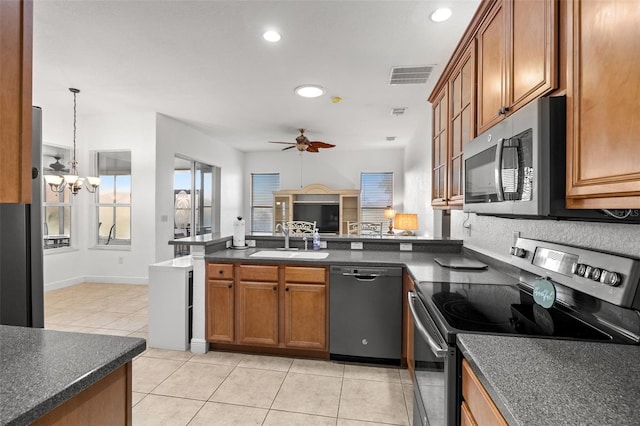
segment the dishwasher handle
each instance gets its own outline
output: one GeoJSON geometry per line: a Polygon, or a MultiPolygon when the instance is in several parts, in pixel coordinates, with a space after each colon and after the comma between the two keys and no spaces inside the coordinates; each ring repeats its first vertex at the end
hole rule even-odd
{"type": "Polygon", "coordinates": [[[349,272],[343,272],[342,275],[344,276],[351,277],[355,277],[357,280],[362,281],[372,281],[381,276],[383,276],[383,274],[378,274],[374,273],[368,274],[364,274],[349,272]]]}
{"type": "MultiPolygon", "coordinates": [[[[437,343],[435,338],[431,335],[418,317],[418,314],[414,305],[414,299],[419,303],[421,303],[414,291],[407,292],[408,305],[410,309],[414,324],[416,329],[427,342],[431,350],[437,358],[443,358],[447,355],[448,351],[446,344],[443,346],[437,343]]],[[[436,324],[432,324],[434,328],[436,324]]]]}

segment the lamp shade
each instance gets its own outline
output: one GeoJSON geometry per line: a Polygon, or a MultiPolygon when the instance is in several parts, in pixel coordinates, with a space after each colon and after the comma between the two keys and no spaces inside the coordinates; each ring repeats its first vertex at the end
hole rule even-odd
{"type": "MultiPolygon", "coordinates": [[[[409,231],[413,231],[418,229],[418,221],[417,214],[397,213],[395,216],[395,228],[400,230],[409,231]]],[[[411,232],[405,232],[404,235],[411,235],[411,232]]]]}
{"type": "Polygon", "coordinates": [[[394,209],[390,207],[389,206],[386,210],[385,208],[384,214],[385,218],[390,219],[394,218],[396,213],[394,209]]]}

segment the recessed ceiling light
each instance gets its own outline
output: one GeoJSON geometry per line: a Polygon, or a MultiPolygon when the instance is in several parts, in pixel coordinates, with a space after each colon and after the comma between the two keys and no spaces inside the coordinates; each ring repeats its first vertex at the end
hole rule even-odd
{"type": "Polygon", "coordinates": [[[302,85],[295,88],[295,93],[302,97],[313,98],[318,97],[324,94],[325,90],[321,86],[315,85],[302,85]]]}
{"type": "Polygon", "coordinates": [[[451,9],[447,8],[439,8],[432,13],[430,19],[435,22],[442,22],[447,20],[452,16],[452,12],[451,9]]]}
{"type": "Polygon", "coordinates": [[[275,31],[270,30],[263,33],[263,37],[266,41],[273,42],[278,42],[281,38],[280,34],[279,33],[275,31]]]}

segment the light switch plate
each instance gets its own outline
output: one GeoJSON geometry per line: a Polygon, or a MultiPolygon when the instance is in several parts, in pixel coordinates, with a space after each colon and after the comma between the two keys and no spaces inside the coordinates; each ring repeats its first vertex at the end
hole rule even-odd
{"type": "Polygon", "coordinates": [[[412,243],[400,243],[400,251],[412,251],[412,243]]]}
{"type": "Polygon", "coordinates": [[[363,242],[351,242],[351,249],[354,250],[362,250],[363,248],[363,242]]]}
{"type": "Polygon", "coordinates": [[[246,243],[248,247],[256,247],[256,241],[254,240],[246,240],[246,243]]]}

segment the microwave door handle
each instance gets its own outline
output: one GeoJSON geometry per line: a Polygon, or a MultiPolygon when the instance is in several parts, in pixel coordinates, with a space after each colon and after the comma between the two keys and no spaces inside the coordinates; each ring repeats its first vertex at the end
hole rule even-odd
{"type": "Polygon", "coordinates": [[[414,305],[414,299],[417,298],[414,291],[407,292],[408,305],[410,309],[411,315],[416,329],[419,333],[427,342],[431,350],[437,358],[443,358],[448,354],[448,350],[447,346],[443,347],[437,343],[424,326],[418,316],[416,309],[414,305]]]}
{"type": "Polygon", "coordinates": [[[495,186],[497,198],[497,201],[504,201],[504,197],[502,183],[502,160],[504,140],[505,139],[501,138],[497,141],[496,150],[496,154],[494,166],[495,178],[495,186]]]}

